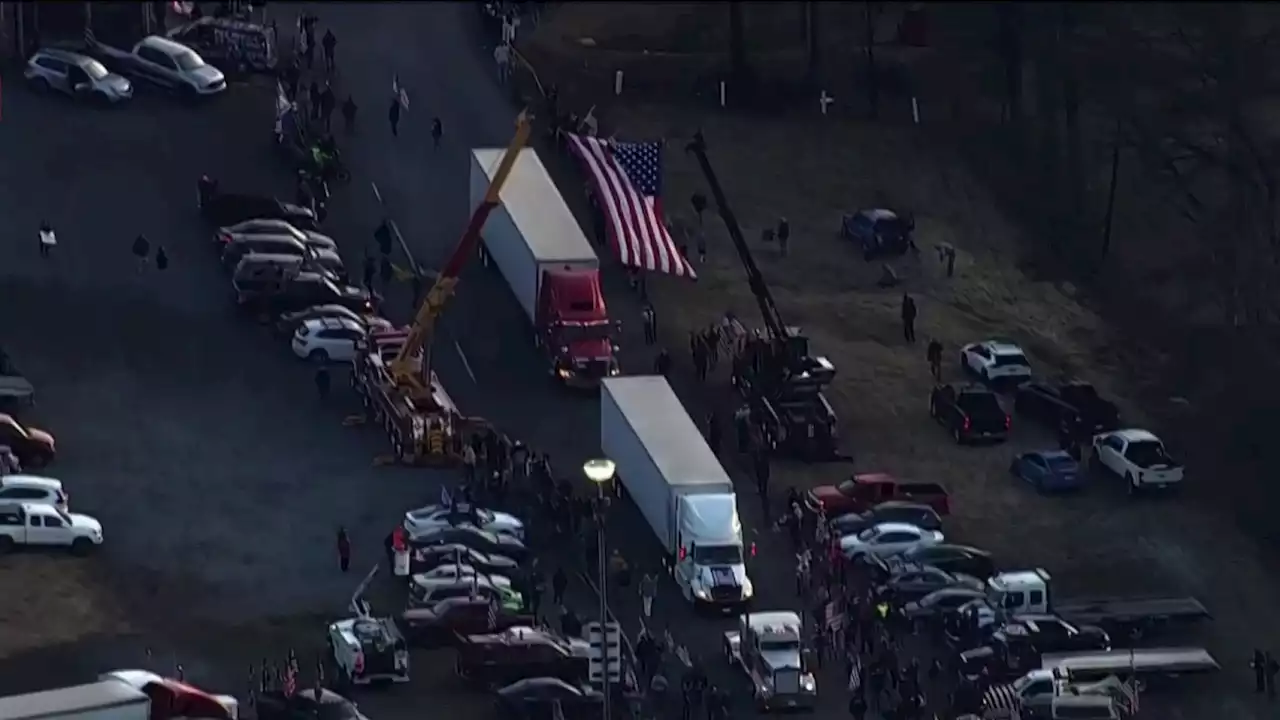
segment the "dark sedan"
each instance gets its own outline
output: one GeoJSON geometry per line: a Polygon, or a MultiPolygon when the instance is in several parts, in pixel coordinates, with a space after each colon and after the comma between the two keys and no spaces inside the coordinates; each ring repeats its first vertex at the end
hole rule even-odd
{"type": "Polygon", "coordinates": [[[924,566],[916,568],[911,568],[893,576],[882,586],[892,592],[895,598],[904,603],[918,600],[936,591],[953,587],[973,589],[979,591],[983,590],[983,583],[975,578],[960,574],[952,574],[932,566],[924,566]]]}
{"type": "Polygon", "coordinates": [[[317,230],[317,222],[314,212],[308,208],[285,202],[270,196],[236,193],[228,193],[215,190],[200,199],[200,212],[207,222],[219,228],[254,219],[283,220],[302,230],[317,230]]]}
{"type": "Polygon", "coordinates": [[[419,546],[414,544],[410,560],[410,575],[425,573],[442,565],[459,564],[469,565],[481,574],[514,577],[520,573],[520,564],[516,560],[500,555],[483,553],[459,543],[441,545],[433,544],[419,546]]]}
{"type": "Polygon", "coordinates": [[[329,690],[316,688],[304,688],[290,694],[279,691],[269,691],[256,694],[255,705],[256,717],[260,720],[300,720],[304,718],[316,720],[367,720],[350,700],[329,690]]]}
{"type": "Polygon", "coordinates": [[[830,521],[830,528],[839,536],[856,534],[877,524],[889,522],[912,524],[926,530],[942,530],[942,519],[934,509],[926,504],[903,501],[889,501],[877,505],[864,513],[851,513],[840,516],[830,521]]]}
{"type": "Polygon", "coordinates": [[[407,609],[401,616],[399,625],[410,645],[430,648],[457,644],[459,637],[502,630],[514,626],[533,626],[537,621],[535,617],[509,612],[499,606],[496,615],[492,612],[493,605],[487,597],[451,597],[429,607],[407,609]],[[492,616],[496,623],[489,623],[492,616]]]}
{"type": "Polygon", "coordinates": [[[996,574],[996,569],[992,555],[982,550],[967,546],[944,543],[930,546],[923,546],[911,549],[892,559],[890,564],[907,565],[929,565],[950,573],[958,573],[971,576],[980,580],[986,580],[996,574]]]}
{"type": "Polygon", "coordinates": [[[461,637],[458,645],[457,672],[463,679],[502,686],[530,677],[552,677],[571,682],[581,682],[587,679],[589,645],[584,641],[563,638],[541,629],[518,626],[499,632],[461,637]]]}
{"type": "Polygon", "coordinates": [[[488,532],[470,525],[456,525],[436,527],[410,539],[414,547],[425,547],[433,545],[460,544],[483,553],[501,555],[521,562],[529,556],[529,550],[521,540],[507,535],[488,532]]]}

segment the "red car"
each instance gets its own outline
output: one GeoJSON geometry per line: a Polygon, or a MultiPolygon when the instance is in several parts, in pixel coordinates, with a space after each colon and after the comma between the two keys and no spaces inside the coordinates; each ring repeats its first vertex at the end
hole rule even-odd
{"type": "Polygon", "coordinates": [[[555,677],[570,683],[579,683],[587,680],[589,644],[581,639],[564,638],[545,630],[524,626],[515,626],[496,633],[464,636],[459,639],[456,670],[462,678],[502,687],[525,677],[555,677]]]}
{"type": "Polygon", "coordinates": [[[886,473],[857,474],[838,485],[826,485],[813,488],[806,496],[807,503],[814,512],[820,508],[829,519],[850,513],[862,513],[881,503],[891,501],[907,501],[931,506],[940,516],[949,515],[949,495],[946,489],[938,483],[907,481],[900,480],[886,473]]]}
{"type": "Polygon", "coordinates": [[[451,597],[443,600],[429,607],[411,608],[403,612],[399,626],[411,646],[434,647],[457,644],[461,637],[499,631],[516,626],[534,626],[537,619],[528,615],[516,614],[498,607],[494,610],[488,597],[451,597]]]}

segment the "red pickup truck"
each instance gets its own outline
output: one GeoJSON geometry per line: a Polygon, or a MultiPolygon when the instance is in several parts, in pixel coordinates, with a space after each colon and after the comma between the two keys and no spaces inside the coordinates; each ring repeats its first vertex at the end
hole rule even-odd
{"type": "Polygon", "coordinates": [[[859,473],[837,485],[826,485],[813,488],[806,496],[807,505],[814,511],[821,509],[829,519],[850,513],[861,513],[881,503],[891,501],[908,501],[930,506],[941,516],[947,516],[950,510],[949,495],[946,489],[938,483],[901,480],[887,473],[859,473]]]}

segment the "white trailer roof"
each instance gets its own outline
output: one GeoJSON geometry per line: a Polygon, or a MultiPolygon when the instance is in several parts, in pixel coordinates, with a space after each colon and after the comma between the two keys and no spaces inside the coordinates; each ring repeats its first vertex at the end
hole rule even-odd
{"type": "Polygon", "coordinates": [[[627,376],[604,379],[604,392],[608,393],[649,452],[653,461],[670,485],[684,487],[703,485],[722,486],[733,483],[706,442],[701,431],[689,417],[683,405],[663,376],[627,376]]]}
{"type": "MultiPolygon", "coordinates": [[[[521,152],[500,194],[501,201],[536,258],[541,262],[572,261],[597,258],[594,250],[546,170],[535,150],[526,147],[521,152]]],[[[497,148],[473,148],[474,162],[484,169],[491,183],[506,149],[497,148]]]]}
{"type": "Polygon", "coordinates": [[[33,720],[38,718],[55,717],[98,709],[150,701],[145,693],[123,682],[112,680],[14,696],[0,697],[0,718],[7,720],[33,720]]]}

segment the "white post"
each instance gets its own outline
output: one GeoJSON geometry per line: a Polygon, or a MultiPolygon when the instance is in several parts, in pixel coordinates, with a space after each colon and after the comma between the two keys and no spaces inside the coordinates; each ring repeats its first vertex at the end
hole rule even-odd
{"type": "Polygon", "coordinates": [[[827,115],[829,106],[835,101],[834,97],[828,95],[824,89],[821,93],[819,100],[820,104],[820,110],[822,115],[827,115]]]}
{"type": "Polygon", "coordinates": [[[724,108],[726,105],[726,81],[720,81],[719,86],[719,102],[721,107],[724,108]]]}
{"type": "Polygon", "coordinates": [[[616,95],[621,95],[623,87],[623,79],[624,75],[622,69],[615,72],[614,90],[616,95]]]}
{"type": "Polygon", "coordinates": [[[917,125],[920,124],[920,117],[919,106],[917,97],[913,96],[911,100],[913,123],[917,125]]]}

